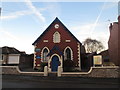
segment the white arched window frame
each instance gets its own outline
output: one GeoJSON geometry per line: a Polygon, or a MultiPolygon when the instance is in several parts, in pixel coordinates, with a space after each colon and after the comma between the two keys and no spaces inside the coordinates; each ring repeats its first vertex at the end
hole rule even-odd
{"type": "Polygon", "coordinates": [[[71,53],[70,58],[72,61],[73,59],[73,53],[72,49],[68,46],[64,49],[64,60],[65,60],[69,59],[67,57],[66,49],[67,51],[69,48],[70,51],[70,55],[71,53]]]}
{"type": "Polygon", "coordinates": [[[53,35],[53,42],[56,43],[60,43],[60,34],[57,30],[53,35]]]}
{"type": "Polygon", "coordinates": [[[47,58],[48,52],[49,54],[49,49],[46,47],[45,46],[42,50],[41,55],[43,63],[44,62],[48,62],[49,58],[48,56],[47,58]]]}

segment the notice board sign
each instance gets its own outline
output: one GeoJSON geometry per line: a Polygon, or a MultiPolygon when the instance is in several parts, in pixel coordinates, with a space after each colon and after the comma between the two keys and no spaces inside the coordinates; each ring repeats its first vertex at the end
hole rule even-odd
{"type": "Polygon", "coordinates": [[[35,51],[36,52],[40,52],[41,49],[40,48],[36,48],[35,51]]]}
{"type": "Polygon", "coordinates": [[[97,56],[93,56],[94,61],[94,65],[102,65],[102,56],[100,55],[95,55],[97,56]]]}

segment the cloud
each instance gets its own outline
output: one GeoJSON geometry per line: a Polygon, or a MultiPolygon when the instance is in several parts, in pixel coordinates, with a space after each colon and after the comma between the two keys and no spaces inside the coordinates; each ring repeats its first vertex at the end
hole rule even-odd
{"type": "Polygon", "coordinates": [[[25,0],[25,4],[26,4],[29,10],[18,11],[9,13],[6,15],[5,16],[3,12],[0,18],[2,19],[0,20],[7,20],[16,19],[23,16],[34,14],[36,17],[34,19],[35,21],[40,22],[45,24],[46,22],[45,23],[46,20],[42,13],[44,10],[46,14],[47,13],[49,14],[47,15],[53,18],[60,16],[61,9],[59,4],[57,2],[53,3],[45,3],[44,6],[46,7],[40,8],[36,8],[32,3],[30,0],[25,0]]]}
{"type": "Polygon", "coordinates": [[[89,23],[84,24],[80,24],[76,26],[71,26],[70,29],[73,34],[78,38],[78,41],[79,39],[81,43],[82,42],[87,38],[89,37],[93,39],[96,39],[102,42],[107,50],[108,46],[108,42],[109,36],[109,29],[107,23],[103,22],[99,22],[101,23],[97,23],[96,26],[96,27],[92,33],[91,35],[90,33],[94,25],[94,23],[92,24],[93,23],[89,24],[89,23]]]}
{"type": "Polygon", "coordinates": [[[10,14],[5,16],[1,16],[1,20],[5,20],[18,18],[18,17],[26,15],[32,14],[32,12],[25,10],[23,11],[19,11],[10,13],[10,14]]]}
{"type": "Polygon", "coordinates": [[[38,17],[40,21],[45,22],[45,18],[40,12],[40,10],[39,12],[37,8],[36,10],[36,8],[32,3],[30,0],[25,0],[25,2],[29,9],[31,9],[34,14],[38,17]]]}
{"type": "MultiPolygon", "coordinates": [[[[21,11],[18,11],[9,13],[8,15],[4,15],[4,17],[2,14],[1,18],[0,16],[1,20],[5,20],[14,19],[18,18],[22,16],[34,14],[35,13],[30,11],[32,10],[25,10],[21,11]]],[[[37,9],[41,11],[41,12],[47,10],[49,8],[39,8],[37,9]]]]}
{"type": "Polygon", "coordinates": [[[61,6],[56,2],[53,3],[49,2],[44,4],[46,6],[47,10],[47,11],[52,18],[59,17],[61,13],[61,6]]]}
{"type": "Polygon", "coordinates": [[[104,3],[100,11],[100,12],[97,17],[94,24],[90,33],[92,35],[93,32],[96,27],[97,24],[102,14],[103,10],[105,6],[105,3],[104,3]]]}
{"type": "Polygon", "coordinates": [[[10,33],[11,32],[8,32],[4,30],[0,30],[1,36],[0,34],[1,39],[6,39],[1,37],[3,37],[3,35],[4,35],[10,39],[14,40],[18,40],[18,38],[10,33]]]}
{"type": "Polygon", "coordinates": [[[29,54],[33,53],[34,51],[34,46],[33,48],[32,44],[34,40],[34,38],[30,37],[19,37],[12,33],[7,31],[6,29],[1,29],[0,27],[0,47],[7,46],[11,47],[15,47],[17,49],[21,51],[24,51],[28,53],[29,54]]]}
{"type": "Polygon", "coordinates": [[[118,6],[118,2],[108,2],[106,3],[105,3],[103,11],[104,10],[110,9],[117,6],[118,6]]]}

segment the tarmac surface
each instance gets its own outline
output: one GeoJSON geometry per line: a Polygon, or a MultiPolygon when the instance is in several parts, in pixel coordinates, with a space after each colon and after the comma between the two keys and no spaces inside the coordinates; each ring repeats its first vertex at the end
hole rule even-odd
{"type": "Polygon", "coordinates": [[[75,77],[51,77],[53,76],[49,77],[35,76],[25,76],[21,75],[23,76],[17,75],[2,75],[2,86],[3,90],[5,88],[114,88],[113,90],[115,90],[116,87],[116,90],[118,89],[119,90],[119,87],[120,83],[118,78],[91,78],[75,77]]]}

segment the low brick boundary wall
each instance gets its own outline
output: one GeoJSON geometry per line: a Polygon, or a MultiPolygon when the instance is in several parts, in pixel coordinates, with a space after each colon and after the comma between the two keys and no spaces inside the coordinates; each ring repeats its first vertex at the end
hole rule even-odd
{"type": "Polygon", "coordinates": [[[107,66],[105,67],[90,67],[92,68],[88,71],[90,72],[64,72],[60,75],[63,77],[90,77],[103,78],[120,78],[120,68],[117,66],[107,66]]]}
{"type": "Polygon", "coordinates": [[[44,72],[22,72],[20,71],[18,66],[0,66],[0,67],[2,70],[2,74],[8,74],[21,75],[26,75],[39,76],[44,76],[44,72]]]}
{"type": "MultiPolygon", "coordinates": [[[[117,66],[109,66],[107,67],[90,67],[92,68],[88,71],[90,72],[63,72],[61,73],[61,77],[89,77],[104,78],[120,78],[120,68],[117,66]]],[[[2,67],[2,73],[0,74],[7,74],[11,75],[9,74],[20,75],[24,75],[39,76],[44,76],[44,72],[21,72],[18,67],[19,66],[0,66],[1,69],[2,67]]]]}

